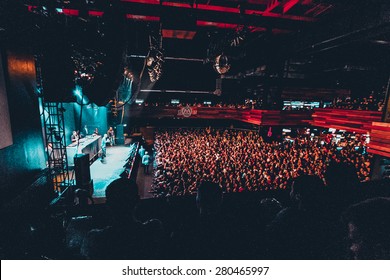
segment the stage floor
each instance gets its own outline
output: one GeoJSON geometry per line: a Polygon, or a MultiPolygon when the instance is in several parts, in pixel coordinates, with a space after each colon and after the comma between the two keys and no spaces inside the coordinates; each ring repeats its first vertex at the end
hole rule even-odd
{"type": "Polygon", "coordinates": [[[113,180],[117,179],[124,170],[124,166],[129,152],[129,146],[112,146],[114,147],[107,146],[106,154],[107,154],[106,158],[103,161],[99,158],[90,166],[91,178],[93,181],[94,192],[93,193],[93,198],[101,198],[105,197],[105,192],[106,188],[113,180]]]}
{"type": "MultiPolygon", "coordinates": [[[[91,178],[93,181],[93,185],[94,191],[92,196],[96,204],[97,203],[105,203],[105,191],[107,187],[113,180],[117,179],[124,170],[124,166],[126,162],[128,156],[129,150],[129,146],[112,146],[114,147],[107,146],[106,158],[102,161],[98,159],[90,166],[91,178]]],[[[137,183],[141,199],[154,197],[150,192],[152,181],[152,175],[144,175],[142,166],[139,166],[137,177],[137,183]]]]}

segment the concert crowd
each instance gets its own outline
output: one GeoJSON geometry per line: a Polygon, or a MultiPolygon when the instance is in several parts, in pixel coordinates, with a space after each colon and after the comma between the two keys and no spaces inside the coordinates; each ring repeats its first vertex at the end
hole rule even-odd
{"type": "Polygon", "coordinates": [[[327,167],[331,162],[346,163],[355,168],[360,182],[369,181],[371,158],[365,151],[365,144],[359,139],[351,139],[347,141],[336,143],[329,138],[324,140],[318,137],[300,136],[294,139],[286,139],[281,142],[264,141],[257,131],[206,129],[180,129],[178,130],[162,130],[157,132],[155,136],[155,148],[156,152],[155,169],[155,175],[153,187],[156,196],[185,195],[196,193],[197,185],[204,180],[212,181],[221,185],[224,192],[241,192],[280,189],[285,189],[289,187],[292,180],[301,175],[316,175],[323,179],[327,167]]]}

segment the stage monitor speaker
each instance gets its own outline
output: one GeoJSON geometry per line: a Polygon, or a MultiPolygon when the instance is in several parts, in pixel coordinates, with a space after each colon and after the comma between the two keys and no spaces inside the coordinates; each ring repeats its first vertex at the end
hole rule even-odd
{"type": "Polygon", "coordinates": [[[119,145],[123,145],[125,144],[124,133],[124,125],[122,124],[118,125],[117,124],[116,131],[116,144],[119,145]]]}
{"type": "Polygon", "coordinates": [[[76,181],[76,186],[80,188],[84,188],[83,187],[87,188],[90,183],[91,179],[90,171],[89,158],[89,154],[76,154],[74,158],[74,166],[76,181]]]}

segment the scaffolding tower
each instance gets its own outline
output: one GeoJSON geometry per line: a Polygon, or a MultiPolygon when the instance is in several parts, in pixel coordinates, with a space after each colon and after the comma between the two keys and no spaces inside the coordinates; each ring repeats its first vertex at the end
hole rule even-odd
{"type": "Polygon", "coordinates": [[[59,102],[45,102],[44,87],[42,84],[41,67],[40,69],[39,59],[36,59],[37,90],[40,98],[41,112],[41,118],[45,143],[47,159],[47,167],[49,171],[51,181],[53,182],[54,190],[60,195],[69,189],[74,183],[73,172],[70,172],[68,163],[66,147],[65,127],[64,114],[65,110],[63,104],[59,102]]]}

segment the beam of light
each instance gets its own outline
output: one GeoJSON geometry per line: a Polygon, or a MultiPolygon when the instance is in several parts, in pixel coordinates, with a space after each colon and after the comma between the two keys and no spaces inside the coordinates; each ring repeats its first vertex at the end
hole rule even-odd
{"type": "Polygon", "coordinates": [[[73,94],[78,98],[82,98],[82,89],[81,87],[76,85],[75,90],[74,88],[73,94]]]}
{"type": "Polygon", "coordinates": [[[283,14],[287,13],[290,9],[292,9],[297,3],[298,5],[299,0],[290,0],[284,4],[283,9],[283,14]]]}
{"type": "Polygon", "coordinates": [[[76,85],[74,91],[73,89],[73,94],[76,98],[76,100],[79,105],[87,105],[89,103],[89,99],[83,94],[82,87],[78,85],[76,85]]]}

